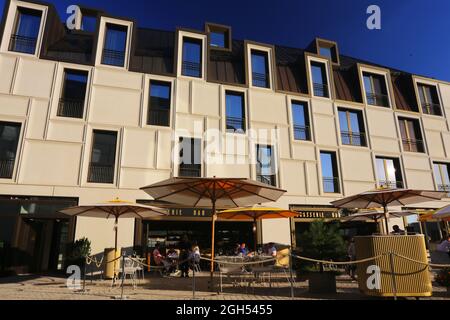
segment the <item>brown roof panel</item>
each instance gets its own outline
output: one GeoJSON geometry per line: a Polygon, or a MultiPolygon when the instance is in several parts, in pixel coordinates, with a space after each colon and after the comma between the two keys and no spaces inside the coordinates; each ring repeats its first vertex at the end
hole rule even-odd
{"type": "Polygon", "coordinates": [[[239,40],[232,40],[232,50],[228,51],[209,49],[208,74],[208,80],[211,81],[232,84],[245,85],[245,69],[244,42],[239,40]]]}
{"type": "Polygon", "coordinates": [[[348,68],[333,67],[333,80],[334,80],[336,99],[342,100],[362,103],[361,90],[358,74],[356,67],[356,65],[348,68]]]}
{"type": "Polygon", "coordinates": [[[308,94],[307,80],[306,73],[304,50],[279,46],[275,46],[276,71],[277,81],[277,89],[283,91],[297,93],[308,94]]]}
{"type": "Polygon", "coordinates": [[[391,77],[393,86],[396,108],[402,110],[412,111],[415,112],[419,112],[417,104],[412,76],[409,74],[391,71],[391,77]]]}

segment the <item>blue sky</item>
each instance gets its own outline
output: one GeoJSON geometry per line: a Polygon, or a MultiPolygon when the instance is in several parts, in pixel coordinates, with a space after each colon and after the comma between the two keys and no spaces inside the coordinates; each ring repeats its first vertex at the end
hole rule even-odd
{"type": "MultiPolygon", "coordinates": [[[[187,28],[202,29],[205,21],[232,25],[234,39],[247,39],[261,42],[305,48],[315,36],[337,41],[341,53],[368,61],[430,77],[450,81],[450,42],[448,38],[450,31],[450,0],[387,0],[383,1],[363,0],[229,0],[219,3],[209,0],[148,0],[144,1],[132,0],[47,0],[55,4],[63,21],[67,18],[66,9],[69,4],[83,4],[87,6],[103,9],[111,14],[137,19],[139,26],[172,30],[178,26],[187,28]],[[370,30],[366,28],[366,8],[373,3],[381,7],[381,30],[370,30]]],[[[5,0],[0,0],[2,9],[5,0]]]]}

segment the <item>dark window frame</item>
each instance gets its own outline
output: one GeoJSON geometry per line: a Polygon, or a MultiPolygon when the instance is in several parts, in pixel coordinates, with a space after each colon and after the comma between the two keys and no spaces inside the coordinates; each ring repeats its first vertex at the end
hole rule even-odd
{"type": "Polygon", "coordinates": [[[118,149],[118,141],[119,135],[118,131],[111,130],[97,129],[93,129],[92,134],[89,163],[87,181],[88,183],[105,184],[114,184],[116,179],[116,172],[118,149]],[[96,134],[101,134],[114,136],[115,142],[113,154],[114,164],[97,162],[93,162],[93,153],[96,141],[95,142],[96,134]]]}
{"type": "Polygon", "coordinates": [[[129,26],[127,25],[120,24],[108,22],[104,22],[104,36],[103,43],[100,60],[101,64],[112,67],[122,68],[126,68],[127,64],[127,59],[129,30],[129,26]],[[123,53],[121,50],[106,48],[106,45],[108,30],[115,30],[121,32],[125,32],[125,40],[123,53]],[[104,59],[112,59],[112,61],[117,60],[118,62],[122,62],[122,64],[109,63],[104,59]]]}
{"type": "Polygon", "coordinates": [[[408,152],[422,153],[426,153],[425,146],[424,135],[422,134],[422,130],[419,119],[400,116],[396,119],[398,120],[401,142],[402,140],[403,151],[408,152]],[[410,122],[413,126],[413,132],[410,132],[410,122]],[[405,132],[406,136],[403,135],[403,129],[405,132]]]}
{"type": "Polygon", "coordinates": [[[433,161],[433,171],[434,181],[438,191],[444,191],[450,193],[450,183],[444,183],[442,176],[442,167],[445,166],[446,173],[450,178],[450,163],[446,162],[438,161],[433,161]],[[435,171],[435,166],[438,166],[440,172],[439,175],[442,181],[438,181],[435,171]]]}
{"type": "Polygon", "coordinates": [[[265,50],[254,48],[250,48],[250,60],[249,67],[250,65],[251,82],[251,86],[253,87],[267,89],[272,89],[271,69],[271,65],[270,61],[269,52],[265,50]],[[257,56],[264,57],[265,73],[263,74],[259,72],[255,72],[253,69],[253,56],[257,56]],[[265,84],[262,83],[265,82],[265,84]]]}
{"type": "Polygon", "coordinates": [[[403,188],[405,187],[401,164],[400,159],[396,157],[383,156],[375,156],[376,183],[378,187],[397,188],[403,188]],[[395,172],[395,181],[388,180],[388,169],[386,165],[386,161],[392,161],[395,172]],[[385,180],[381,180],[379,174],[378,169],[377,160],[383,160],[383,168],[384,172],[385,180]]]}
{"type": "Polygon", "coordinates": [[[179,137],[178,141],[181,148],[178,153],[180,162],[178,166],[178,177],[202,177],[202,152],[201,148],[202,146],[202,142],[200,138],[190,137],[179,137]],[[183,143],[183,139],[190,139],[190,152],[191,150],[190,161],[192,163],[183,163],[184,152],[183,143]],[[197,150],[199,153],[199,159],[198,159],[200,163],[196,163],[196,157],[195,153],[197,150]],[[198,142],[198,150],[197,148],[197,144],[198,142]]]}
{"type": "Polygon", "coordinates": [[[329,80],[330,75],[328,71],[328,66],[327,62],[323,61],[314,60],[310,60],[309,64],[310,72],[310,77],[312,89],[311,96],[322,98],[326,98],[331,99],[331,95],[330,78],[329,80]],[[325,78],[325,83],[318,83],[314,82],[314,78],[312,70],[313,70],[313,66],[320,67],[322,80],[325,78]]]}
{"type": "Polygon", "coordinates": [[[170,127],[171,125],[172,98],[172,81],[167,81],[154,79],[150,79],[149,84],[148,95],[147,114],[146,125],[170,127]],[[152,107],[152,94],[151,96],[152,85],[156,85],[164,86],[168,87],[169,96],[168,99],[168,109],[152,107]],[[159,120],[154,121],[155,117],[159,120]]]}
{"type": "Polygon", "coordinates": [[[245,93],[240,91],[229,90],[225,90],[225,126],[226,132],[235,133],[243,133],[245,134],[247,130],[246,113],[246,108],[245,93]],[[239,96],[241,99],[242,104],[241,107],[243,116],[242,118],[232,117],[228,116],[228,114],[227,97],[228,95],[235,96],[239,96]],[[237,129],[233,128],[229,128],[236,124],[241,126],[237,129]]]}
{"type": "Polygon", "coordinates": [[[212,50],[227,51],[231,51],[232,49],[232,42],[231,27],[224,25],[216,24],[207,22],[206,24],[205,22],[205,31],[208,35],[208,48],[212,50]],[[211,45],[211,33],[222,33],[224,36],[224,45],[223,47],[211,45]]]}
{"type": "Polygon", "coordinates": [[[421,111],[424,114],[438,116],[443,117],[443,110],[438,91],[437,86],[432,84],[428,84],[420,82],[416,82],[417,86],[418,94],[418,100],[421,111]],[[428,96],[425,91],[430,90],[431,101],[428,101],[428,96]]]}
{"type": "Polygon", "coordinates": [[[44,11],[39,9],[32,8],[21,6],[17,6],[8,46],[8,51],[23,54],[36,55],[38,51],[39,39],[43,29],[42,22],[44,11]],[[39,26],[37,32],[36,38],[28,36],[19,35],[19,18],[20,14],[26,14],[32,16],[39,17],[39,26]],[[23,46],[26,48],[30,46],[34,46],[32,52],[17,49],[17,46],[23,46]]]}
{"type": "Polygon", "coordinates": [[[307,101],[295,100],[291,100],[291,109],[292,125],[292,129],[293,139],[296,141],[312,141],[311,128],[310,113],[309,108],[309,104],[307,101]],[[299,105],[303,106],[303,116],[305,120],[305,125],[297,124],[295,122],[293,108],[299,105]],[[296,137],[304,135],[306,139],[296,137]]]}
{"type": "Polygon", "coordinates": [[[181,76],[200,79],[204,79],[204,68],[203,68],[205,61],[204,43],[204,39],[191,36],[187,35],[182,35],[181,46],[181,68],[180,72],[181,76]],[[185,50],[184,46],[186,42],[193,44],[199,45],[200,51],[200,57],[199,62],[190,61],[184,60],[184,50],[185,50]],[[188,71],[198,72],[198,75],[190,74],[186,74],[190,72],[188,71]]]}
{"type": "Polygon", "coordinates": [[[256,146],[256,181],[257,181],[276,187],[278,186],[278,170],[276,162],[275,147],[276,146],[272,145],[259,143],[256,146]],[[260,148],[266,148],[270,150],[270,157],[272,162],[270,167],[271,171],[276,172],[273,174],[263,174],[261,171],[262,165],[263,167],[262,162],[258,160],[259,158],[258,157],[260,148]],[[276,168],[272,168],[272,165],[276,166],[274,167],[276,168]]]}
{"type": "Polygon", "coordinates": [[[338,107],[338,116],[340,132],[341,140],[342,145],[350,146],[363,147],[367,147],[367,139],[364,118],[363,110],[349,108],[343,107],[338,107]],[[350,114],[356,114],[358,122],[359,131],[353,131],[351,124],[350,114]],[[346,119],[347,125],[350,129],[347,131],[343,131],[340,120],[340,113],[343,112],[346,114],[346,119]]]}
{"type": "Polygon", "coordinates": [[[14,143],[14,159],[6,157],[4,159],[0,158],[0,179],[13,179],[15,171],[16,164],[18,157],[18,153],[20,152],[19,148],[21,143],[22,135],[22,128],[23,124],[22,122],[6,121],[0,121],[0,126],[7,126],[14,127],[18,128],[18,134],[14,143]]]}
{"type": "Polygon", "coordinates": [[[364,90],[364,94],[366,101],[367,105],[379,107],[391,108],[392,105],[387,75],[369,71],[364,70],[362,73],[362,81],[364,90]],[[381,86],[381,92],[376,92],[376,87],[374,82],[374,78],[380,80],[381,78],[384,80],[380,82],[381,86]],[[370,88],[367,88],[365,81],[365,77],[368,77],[370,82],[370,88]],[[367,90],[370,89],[370,92],[367,90]]]}
{"type": "Polygon", "coordinates": [[[341,193],[340,175],[338,162],[337,155],[337,151],[321,150],[319,151],[320,161],[320,165],[322,181],[322,189],[323,193],[341,193]],[[323,175],[323,171],[322,154],[327,154],[331,156],[331,163],[332,167],[333,175],[332,177],[325,176],[323,175]],[[330,185],[330,182],[333,188],[333,191],[326,191],[326,184],[330,185]]]}
{"type": "Polygon", "coordinates": [[[60,117],[79,119],[83,119],[84,117],[85,108],[88,89],[89,77],[89,71],[85,70],[69,68],[64,68],[63,73],[63,83],[62,83],[60,96],[58,104],[57,116],[60,117]],[[69,97],[69,98],[65,96],[65,92],[67,84],[67,76],[68,72],[74,74],[86,76],[86,80],[83,99],[76,99],[69,97]]]}

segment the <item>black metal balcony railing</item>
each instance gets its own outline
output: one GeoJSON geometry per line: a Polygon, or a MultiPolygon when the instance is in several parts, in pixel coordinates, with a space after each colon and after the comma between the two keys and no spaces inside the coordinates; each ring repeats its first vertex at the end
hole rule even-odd
{"type": "Polygon", "coordinates": [[[438,186],[438,191],[444,191],[449,192],[450,190],[450,185],[448,184],[440,184],[436,185],[438,186]]]}
{"type": "Polygon", "coordinates": [[[388,95],[382,94],[372,93],[366,92],[367,103],[370,105],[378,106],[389,107],[389,102],[388,95]]]}
{"type": "Polygon", "coordinates": [[[13,173],[14,169],[14,164],[15,160],[13,159],[0,159],[0,178],[4,178],[8,179],[12,178],[13,173]]]}
{"type": "Polygon", "coordinates": [[[402,139],[402,143],[403,145],[404,151],[415,152],[424,152],[424,145],[422,140],[420,140],[414,139],[416,140],[410,139],[402,139]]]}
{"type": "Polygon", "coordinates": [[[309,126],[294,125],[293,127],[294,131],[294,139],[297,140],[311,140],[310,137],[310,130],[309,126]]]}
{"type": "Polygon", "coordinates": [[[253,86],[266,88],[270,87],[268,85],[268,74],[265,74],[256,72],[252,72],[252,82],[253,86]]]}
{"type": "Polygon", "coordinates": [[[83,118],[84,104],[84,99],[77,99],[61,98],[59,101],[58,109],[57,111],[57,115],[62,117],[79,118],[83,118]]]}
{"type": "Polygon", "coordinates": [[[20,35],[16,34],[12,35],[10,40],[9,49],[11,51],[24,53],[33,54],[35,53],[37,38],[33,37],[22,36],[20,35]]]}
{"type": "Polygon", "coordinates": [[[165,126],[169,126],[170,120],[170,110],[168,109],[163,109],[149,108],[147,118],[147,124],[150,125],[165,126]]]}
{"type": "Polygon", "coordinates": [[[313,83],[313,86],[314,96],[321,97],[329,97],[329,93],[328,86],[327,84],[319,83],[313,83]]]}
{"type": "Polygon", "coordinates": [[[201,165],[199,164],[180,164],[179,167],[179,176],[182,177],[201,177],[201,165]]]}
{"type": "Polygon", "coordinates": [[[380,188],[387,188],[391,189],[402,188],[404,187],[403,182],[404,181],[399,181],[379,180],[377,183],[377,187],[380,188]]]}
{"type": "Polygon", "coordinates": [[[200,78],[201,76],[201,64],[196,62],[187,61],[183,61],[182,64],[182,74],[186,76],[196,77],[200,78]]]}
{"type": "Polygon", "coordinates": [[[324,192],[329,193],[339,193],[340,190],[339,185],[339,178],[337,177],[323,177],[323,188],[324,192]]]}
{"type": "Polygon", "coordinates": [[[116,66],[120,66],[120,67],[124,66],[125,56],[125,52],[123,51],[107,49],[103,49],[102,62],[102,64],[104,64],[116,66]]]}
{"type": "Polygon", "coordinates": [[[114,165],[101,164],[95,163],[90,163],[89,165],[88,178],[88,182],[99,183],[113,183],[114,181],[114,165]]]}
{"type": "Polygon", "coordinates": [[[442,110],[440,104],[432,103],[422,103],[422,112],[426,114],[442,116],[442,110]]]}
{"type": "Polygon", "coordinates": [[[275,186],[277,185],[276,181],[277,179],[275,178],[277,178],[275,174],[273,175],[263,175],[257,174],[256,176],[256,180],[263,183],[270,185],[275,186]]]}
{"type": "Polygon", "coordinates": [[[341,131],[341,136],[342,144],[348,145],[359,146],[366,146],[366,142],[365,133],[361,132],[353,132],[341,131]]]}
{"type": "Polygon", "coordinates": [[[245,118],[233,117],[227,116],[226,119],[226,129],[227,131],[236,132],[245,132],[245,118]]]}

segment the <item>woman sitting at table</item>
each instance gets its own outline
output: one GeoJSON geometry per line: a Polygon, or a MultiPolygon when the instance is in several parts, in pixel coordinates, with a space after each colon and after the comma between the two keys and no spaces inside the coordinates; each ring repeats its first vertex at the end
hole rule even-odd
{"type": "Polygon", "coordinates": [[[172,264],[168,261],[165,258],[160,252],[159,249],[160,249],[160,245],[156,243],[155,248],[153,251],[153,256],[156,266],[163,266],[166,273],[170,273],[171,271],[172,264]]]}

